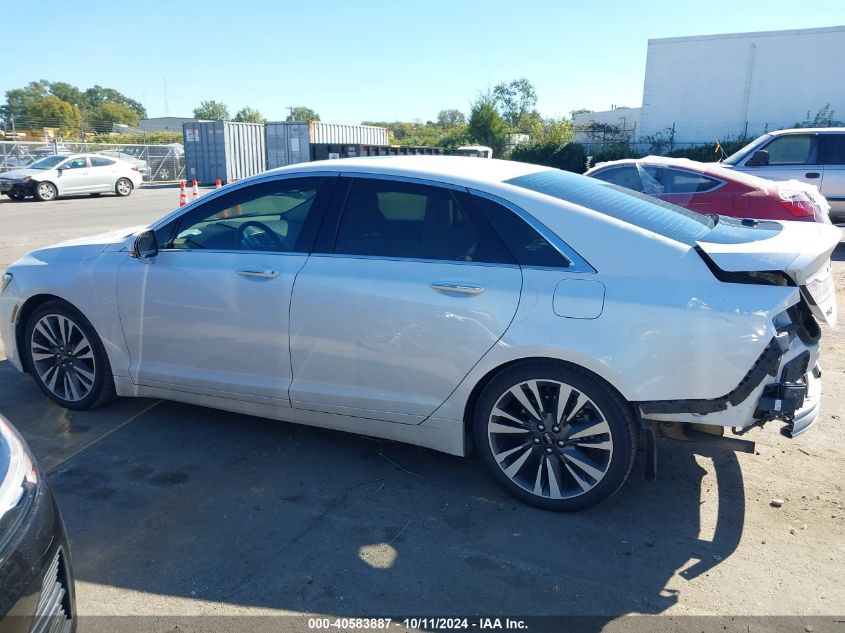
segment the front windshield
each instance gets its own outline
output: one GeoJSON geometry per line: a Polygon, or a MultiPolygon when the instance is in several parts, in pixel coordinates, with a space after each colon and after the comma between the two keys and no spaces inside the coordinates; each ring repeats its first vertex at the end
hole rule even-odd
{"type": "Polygon", "coordinates": [[[750,154],[752,149],[769,139],[772,135],[767,134],[754,140],[747,144],[739,150],[728,157],[721,163],[731,165],[737,165],[742,159],[750,154]]]}
{"type": "Polygon", "coordinates": [[[35,161],[26,167],[30,169],[39,169],[43,170],[48,169],[52,169],[67,158],[67,156],[59,155],[52,155],[35,161]]]}

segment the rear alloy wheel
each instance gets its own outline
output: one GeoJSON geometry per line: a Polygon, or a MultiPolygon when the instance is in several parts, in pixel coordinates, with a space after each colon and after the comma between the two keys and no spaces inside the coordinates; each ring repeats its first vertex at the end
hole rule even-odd
{"type": "Polygon", "coordinates": [[[126,178],[121,178],[117,180],[115,187],[115,191],[116,195],[123,197],[129,196],[132,192],[133,188],[132,182],[126,178]]]}
{"type": "Polygon", "coordinates": [[[54,200],[57,196],[57,190],[56,186],[49,182],[36,183],[35,190],[35,196],[38,201],[49,201],[54,200]]]}
{"type": "Polygon", "coordinates": [[[29,319],[26,330],[27,356],[30,372],[43,392],[63,407],[81,410],[94,408],[114,398],[114,385],[108,360],[102,345],[91,325],[81,314],[63,302],[51,301],[36,310],[29,319]]]}
{"type": "Polygon", "coordinates": [[[537,362],[514,366],[495,377],[482,392],[476,411],[473,428],[475,446],[491,473],[508,492],[525,502],[544,509],[559,511],[577,511],[596,505],[613,495],[627,479],[634,461],[636,448],[636,422],[628,404],[607,385],[582,369],[552,362],[537,362]]]}
{"type": "Polygon", "coordinates": [[[8,196],[13,200],[17,201],[22,200],[26,197],[26,192],[23,187],[15,185],[8,193],[8,196]]]}

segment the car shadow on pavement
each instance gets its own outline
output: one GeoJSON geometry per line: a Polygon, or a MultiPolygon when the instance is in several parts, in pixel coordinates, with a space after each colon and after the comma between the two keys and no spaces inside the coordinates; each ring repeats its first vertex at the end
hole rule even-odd
{"type": "Polygon", "coordinates": [[[739,544],[745,512],[742,476],[735,454],[683,443],[661,443],[658,482],[644,483],[639,462],[631,478],[615,498],[596,508],[577,514],[555,514],[527,507],[505,494],[482,470],[480,463],[388,441],[281,423],[164,401],[62,464],[50,477],[67,524],[78,582],[81,613],[126,612],[119,603],[104,606],[90,588],[103,585],[143,592],[152,614],[185,613],[168,600],[182,598],[321,614],[412,616],[462,614],[589,615],[609,620],[626,613],[660,613],[675,603],[688,582],[726,560],[739,544]],[[713,468],[704,469],[699,461],[712,461],[713,468]]]}
{"type": "Polygon", "coordinates": [[[834,261],[845,261],[845,241],[841,241],[838,245],[834,250],[830,258],[834,261]]]}

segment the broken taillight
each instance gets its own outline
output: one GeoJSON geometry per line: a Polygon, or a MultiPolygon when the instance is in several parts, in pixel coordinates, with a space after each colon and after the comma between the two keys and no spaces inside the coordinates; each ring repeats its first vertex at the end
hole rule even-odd
{"type": "Polygon", "coordinates": [[[806,192],[794,192],[781,190],[779,192],[780,204],[786,208],[792,216],[798,219],[820,219],[821,214],[821,210],[815,201],[806,192]]]}

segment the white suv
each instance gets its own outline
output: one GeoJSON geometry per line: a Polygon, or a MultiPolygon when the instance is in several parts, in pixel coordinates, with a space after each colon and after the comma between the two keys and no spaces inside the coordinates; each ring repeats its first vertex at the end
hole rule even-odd
{"type": "Polygon", "coordinates": [[[845,128],[801,128],[775,131],[762,135],[726,159],[722,165],[771,180],[784,180],[795,179],[817,186],[831,206],[830,217],[833,222],[845,222],[845,128]]]}

